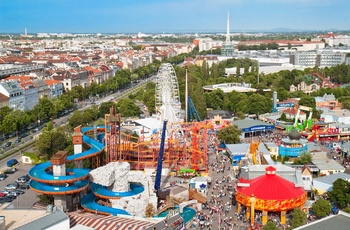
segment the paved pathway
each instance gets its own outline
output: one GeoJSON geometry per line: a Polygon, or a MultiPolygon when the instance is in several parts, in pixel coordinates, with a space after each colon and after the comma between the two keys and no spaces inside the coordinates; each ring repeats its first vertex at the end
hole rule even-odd
{"type": "Polygon", "coordinates": [[[229,229],[245,229],[249,227],[249,223],[238,220],[235,215],[236,211],[236,206],[232,205],[232,201],[230,198],[230,193],[233,194],[233,184],[231,178],[235,176],[231,175],[232,166],[227,157],[220,154],[211,154],[209,157],[209,164],[211,165],[209,168],[209,174],[212,179],[211,185],[208,190],[208,199],[207,206],[203,208],[203,210],[197,214],[196,220],[192,226],[192,229],[210,229],[214,230],[229,229]],[[232,189],[228,189],[230,185],[232,189]]]}

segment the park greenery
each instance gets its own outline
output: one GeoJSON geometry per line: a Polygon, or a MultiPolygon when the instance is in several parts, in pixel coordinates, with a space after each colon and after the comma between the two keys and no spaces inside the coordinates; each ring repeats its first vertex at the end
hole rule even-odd
{"type": "Polygon", "coordinates": [[[304,212],[299,208],[295,208],[292,213],[291,225],[291,229],[293,229],[298,227],[304,224],[305,224],[307,217],[306,213],[304,212]]]}
{"type": "Polygon", "coordinates": [[[270,220],[266,223],[267,224],[263,226],[262,230],[279,230],[279,229],[276,224],[277,223],[275,223],[271,220],[270,220]]]}
{"type": "Polygon", "coordinates": [[[328,216],[330,214],[332,206],[331,205],[329,201],[330,200],[328,200],[321,198],[312,204],[312,209],[315,214],[318,218],[322,218],[328,216]]]}
{"type": "Polygon", "coordinates": [[[337,179],[333,184],[333,186],[332,191],[328,192],[328,196],[330,200],[336,204],[336,206],[342,209],[345,208],[349,208],[350,206],[350,182],[342,179],[337,179]]]}
{"type": "Polygon", "coordinates": [[[240,136],[241,132],[239,128],[235,125],[233,126],[229,126],[222,129],[218,131],[217,136],[220,141],[221,142],[227,144],[236,144],[241,142],[240,140],[240,136]]]}

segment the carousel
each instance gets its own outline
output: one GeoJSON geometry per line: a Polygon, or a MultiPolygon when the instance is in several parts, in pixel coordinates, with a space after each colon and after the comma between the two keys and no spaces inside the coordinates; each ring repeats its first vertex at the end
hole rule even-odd
{"type": "Polygon", "coordinates": [[[281,225],[286,223],[286,212],[295,208],[302,208],[307,200],[307,195],[302,186],[297,185],[275,174],[277,169],[269,165],[266,169],[266,174],[251,180],[244,180],[242,177],[236,185],[236,200],[238,204],[238,212],[240,212],[243,204],[246,209],[246,219],[250,219],[252,227],[254,224],[255,211],[258,210],[262,212],[262,223],[265,224],[267,223],[268,212],[280,212],[281,220],[281,225]]]}

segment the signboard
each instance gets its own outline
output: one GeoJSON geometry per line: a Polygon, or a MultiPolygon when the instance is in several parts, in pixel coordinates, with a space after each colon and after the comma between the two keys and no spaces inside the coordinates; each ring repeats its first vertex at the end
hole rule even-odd
{"type": "Polygon", "coordinates": [[[294,106],[294,102],[287,102],[285,103],[277,103],[276,106],[278,108],[293,108],[294,106]]]}
{"type": "Polygon", "coordinates": [[[247,128],[243,128],[242,131],[245,132],[254,132],[261,131],[272,130],[276,127],[273,125],[261,125],[259,126],[254,126],[247,128]]]}

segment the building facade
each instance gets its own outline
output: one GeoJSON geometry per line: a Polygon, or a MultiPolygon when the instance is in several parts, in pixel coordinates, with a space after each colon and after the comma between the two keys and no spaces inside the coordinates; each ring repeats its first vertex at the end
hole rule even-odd
{"type": "Polygon", "coordinates": [[[8,97],[9,97],[9,107],[16,110],[25,110],[25,105],[24,107],[25,99],[24,90],[21,86],[17,81],[3,81],[5,82],[0,82],[0,93],[8,97]]]}

